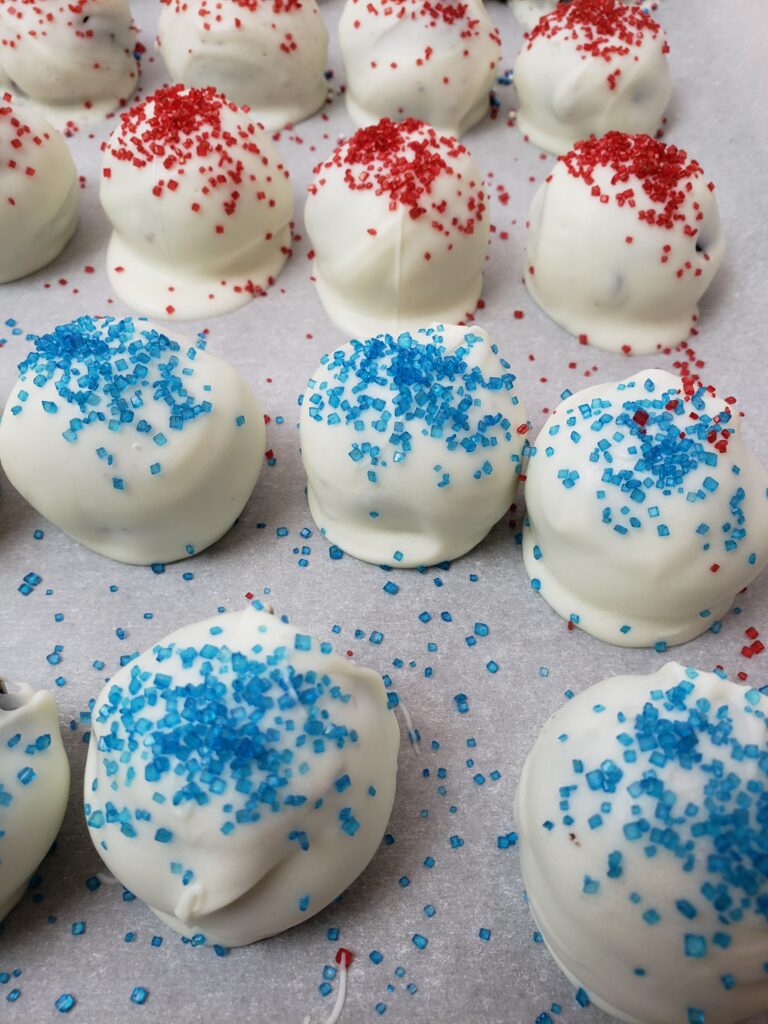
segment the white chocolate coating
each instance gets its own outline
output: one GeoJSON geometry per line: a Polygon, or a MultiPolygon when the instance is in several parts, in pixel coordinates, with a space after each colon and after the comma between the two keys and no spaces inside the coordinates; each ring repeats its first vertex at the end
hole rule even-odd
{"type": "Polygon", "coordinates": [[[255,120],[268,129],[279,129],[309,117],[324,105],[328,91],[325,74],[328,46],[328,33],[315,0],[212,0],[163,0],[158,39],[162,54],[174,80],[189,86],[213,86],[233,103],[249,107],[255,120]]]}
{"type": "Polygon", "coordinates": [[[300,429],[302,456],[307,475],[310,511],[318,527],[330,541],[361,560],[403,568],[434,564],[461,556],[479,543],[508,509],[515,497],[527,424],[524,407],[515,390],[515,377],[483,329],[450,326],[423,329],[415,335],[381,336],[364,342],[352,341],[324,358],[303,396],[300,429]]]}
{"type": "Polygon", "coordinates": [[[604,641],[624,646],[662,646],[683,643],[710,628],[722,618],[738,592],[760,573],[768,560],[768,473],[741,441],[738,409],[710,389],[662,370],[648,370],[620,382],[592,386],[564,399],[546,422],[534,444],[526,472],[525,496],[527,513],[523,541],[525,565],[535,590],[564,618],[604,641]]]}
{"type": "Polygon", "coordinates": [[[73,235],[77,223],[78,185],[76,168],[63,137],[36,112],[28,108],[21,110],[12,105],[8,97],[0,96],[0,194],[3,198],[0,208],[0,284],[21,278],[38,270],[56,258],[73,235]]]}
{"type": "Polygon", "coordinates": [[[229,529],[241,513],[258,478],[263,461],[265,430],[262,410],[249,387],[230,365],[181,338],[166,336],[161,329],[145,321],[82,318],[36,341],[36,348],[20,366],[20,378],[9,399],[0,426],[0,460],[11,483],[43,515],[75,539],[107,557],[134,564],[164,563],[184,558],[211,545],[229,529]]]}
{"type": "Polygon", "coordinates": [[[244,305],[271,285],[290,254],[293,199],[288,173],[277,152],[246,112],[212,90],[175,86],[161,89],[121,117],[121,126],[108,138],[104,153],[100,199],[114,229],[106,256],[110,282],[121,299],[138,312],[163,319],[192,319],[227,313],[244,305]]]}
{"type": "Polygon", "coordinates": [[[395,120],[411,117],[428,123],[445,134],[460,136],[488,114],[490,92],[501,56],[501,40],[481,0],[464,0],[460,3],[425,0],[347,0],[339,25],[339,40],[347,76],[346,104],[349,115],[360,128],[370,125],[385,117],[395,120]]]}
{"type": "MultiPolygon", "coordinates": [[[[565,2],[570,2],[570,0],[509,0],[511,10],[518,21],[527,31],[534,28],[541,17],[552,12],[559,6],[565,2]]],[[[658,2],[643,2],[642,5],[645,9],[656,10],[659,5],[658,2]]],[[[628,4],[639,6],[640,0],[623,0],[628,4]]]]}
{"type": "Polygon", "coordinates": [[[55,0],[0,0],[0,68],[10,82],[10,90],[20,98],[29,98],[55,127],[62,129],[70,122],[86,125],[96,122],[129,100],[138,85],[139,71],[134,52],[135,40],[128,0],[76,0],[71,4],[55,0]]]}
{"type": "Polygon", "coordinates": [[[28,880],[48,852],[58,833],[68,802],[70,772],[59,729],[56,702],[49,692],[34,692],[28,685],[9,693],[0,685],[0,923],[23,896],[28,880]]]}
{"type": "Polygon", "coordinates": [[[332,653],[329,644],[310,639],[267,612],[250,607],[179,629],[116,674],[97,700],[85,777],[85,813],[94,843],[109,869],[173,929],[226,946],[244,945],[275,934],[313,916],[341,893],[368,864],[383,836],[394,800],[399,731],[380,676],[332,653]],[[115,756],[129,748],[131,756],[115,756]]]}
{"type": "Polygon", "coordinates": [[[552,320],[585,343],[628,354],[649,353],[686,341],[698,318],[698,303],[723,260],[724,244],[716,198],[699,165],[683,151],[648,138],[609,132],[602,139],[580,142],[558,162],[536,193],[530,207],[524,281],[533,299],[552,320]]]}
{"type": "Polygon", "coordinates": [[[517,793],[515,817],[520,836],[521,866],[530,907],[552,955],[571,980],[585,988],[591,1000],[614,1017],[635,1024],[730,1024],[763,1012],[768,1001],[765,942],[768,901],[768,845],[765,828],[768,699],[756,690],[748,690],[715,675],[669,663],[653,675],[616,677],[599,682],[565,704],[543,728],[526,761],[517,793]]]}
{"type": "Polygon", "coordinates": [[[611,130],[654,135],[673,92],[667,61],[668,45],[660,26],[639,7],[626,5],[622,0],[574,0],[542,18],[526,39],[514,65],[514,82],[518,99],[516,125],[536,146],[558,155],[567,152],[579,140],[611,130]]]}
{"type": "Polygon", "coordinates": [[[316,168],[305,210],[305,223],[316,257],[314,273],[317,292],[332,322],[348,336],[367,338],[383,331],[415,330],[430,322],[460,323],[473,313],[482,290],[482,272],[488,245],[490,227],[484,180],[469,152],[455,138],[440,135],[429,126],[410,119],[397,125],[385,119],[377,125],[359,131],[316,168]]]}

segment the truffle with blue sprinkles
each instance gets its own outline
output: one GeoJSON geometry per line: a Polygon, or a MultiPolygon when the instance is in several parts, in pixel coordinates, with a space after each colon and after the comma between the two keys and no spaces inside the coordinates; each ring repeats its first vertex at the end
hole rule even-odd
{"type": "Polygon", "coordinates": [[[229,364],[208,353],[202,338],[193,343],[143,320],[82,317],[35,339],[33,348],[20,365],[18,381],[7,402],[0,426],[0,460],[10,481],[37,510],[79,542],[108,557],[133,564],[163,563],[185,558],[208,547],[226,533],[242,511],[259,476],[264,457],[265,425],[259,403],[246,383],[229,364]]]}
{"type": "Polygon", "coordinates": [[[383,334],[364,341],[352,341],[323,358],[302,399],[300,434],[310,510],[319,528],[332,543],[363,561],[403,568],[433,564],[461,556],[480,542],[507,510],[515,497],[528,422],[511,366],[481,327],[434,326],[398,336],[383,334]]]}
{"type": "Polygon", "coordinates": [[[756,690],[743,688],[720,676],[670,663],[653,675],[616,677],[599,682],[567,703],[544,726],[525,763],[516,798],[516,820],[520,835],[521,865],[530,907],[544,940],[563,971],[596,1005],[629,1024],[729,1024],[762,1012],[768,1004],[766,937],[768,925],[768,727],[768,697],[756,690]]]}
{"type": "Polygon", "coordinates": [[[624,646],[665,646],[682,643],[717,625],[737,594],[761,572],[768,559],[768,473],[742,441],[737,401],[694,379],[650,369],[620,382],[597,385],[574,394],[568,392],[543,427],[530,451],[526,481],[526,517],[523,540],[525,565],[533,588],[567,621],[606,641],[624,646]]]}
{"type": "Polygon", "coordinates": [[[27,883],[55,840],[65,813],[69,795],[69,765],[60,735],[56,703],[51,694],[24,686],[10,692],[0,679],[0,922],[24,895],[27,883]]]}
{"type": "Polygon", "coordinates": [[[301,633],[254,602],[253,606],[184,627],[159,642],[115,675],[96,700],[85,778],[85,814],[91,837],[108,868],[168,925],[199,942],[235,947],[260,940],[307,920],[336,898],[367,866],[384,834],[394,800],[399,731],[381,676],[333,653],[330,645],[301,633]]]}

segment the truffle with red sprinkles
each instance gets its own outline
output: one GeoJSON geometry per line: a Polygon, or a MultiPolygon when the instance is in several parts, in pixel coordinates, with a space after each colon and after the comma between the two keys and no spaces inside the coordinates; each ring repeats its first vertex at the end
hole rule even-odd
{"type": "Polygon", "coordinates": [[[441,131],[459,136],[481,120],[489,111],[489,96],[501,55],[501,40],[481,0],[347,0],[339,25],[339,39],[348,81],[346,100],[349,115],[358,126],[371,125],[383,117],[398,119],[413,117],[425,121],[441,131]]]}
{"type": "Polygon", "coordinates": [[[35,111],[27,107],[22,111],[15,108],[8,93],[0,97],[0,259],[0,283],[11,281],[33,273],[56,258],[73,235],[77,223],[78,185],[76,168],[63,137],[35,111]]]}
{"type": "Polygon", "coordinates": [[[311,116],[325,103],[328,91],[325,76],[328,46],[328,33],[315,0],[164,0],[159,23],[158,42],[173,79],[189,86],[213,86],[231,101],[251,108],[252,115],[265,128],[278,129],[311,116]]]}
{"type": "Polygon", "coordinates": [[[558,161],[535,195],[530,210],[524,280],[533,299],[557,323],[583,343],[626,354],[648,353],[685,341],[698,320],[698,303],[723,260],[724,244],[714,187],[698,164],[685,151],[645,136],[610,132],[603,137],[580,142],[558,161]]]}
{"type": "Polygon", "coordinates": [[[461,323],[474,311],[482,289],[482,271],[489,238],[487,195],[481,174],[467,149],[461,143],[412,118],[398,124],[384,118],[379,124],[359,131],[316,168],[305,210],[305,223],[315,251],[315,285],[328,315],[341,330],[362,337],[412,328],[434,321],[461,323]]]}
{"type": "MultiPolygon", "coordinates": [[[[571,1],[569,0],[510,0],[509,6],[517,20],[525,29],[530,30],[534,28],[541,17],[554,11],[557,7],[571,1]]],[[[658,2],[645,2],[641,5],[647,10],[656,10],[658,2]]],[[[624,0],[622,1],[633,6],[640,6],[641,0],[624,0]]]]}
{"type": "Polygon", "coordinates": [[[661,28],[642,8],[627,5],[620,0],[575,0],[542,17],[528,36],[515,63],[514,79],[518,100],[516,126],[539,147],[559,155],[569,150],[577,141],[613,129],[631,133],[655,133],[671,96],[672,87],[666,57],[669,48],[661,28]]]}
{"type": "Polygon", "coordinates": [[[603,640],[622,646],[664,648],[687,641],[709,629],[716,632],[735,595],[756,578],[768,562],[768,473],[741,440],[737,401],[690,377],[680,378],[664,370],[648,370],[619,382],[598,385],[573,394],[567,391],[531,447],[526,479],[526,518],[523,541],[524,560],[533,588],[568,622],[603,640]]]}
{"type": "Polygon", "coordinates": [[[161,89],[120,117],[121,124],[105,143],[100,198],[114,229],[107,256],[109,277],[116,292],[133,310],[163,318],[192,318],[222,314],[242,306],[271,285],[289,255],[293,198],[288,172],[275,148],[245,111],[210,88],[198,89],[178,85],[161,89]]]}
{"type": "Polygon", "coordinates": [[[8,81],[9,91],[34,102],[54,125],[63,129],[69,122],[88,124],[112,112],[131,97],[138,85],[139,67],[134,53],[135,37],[128,0],[76,0],[66,3],[55,0],[0,0],[0,69],[8,81]]]}

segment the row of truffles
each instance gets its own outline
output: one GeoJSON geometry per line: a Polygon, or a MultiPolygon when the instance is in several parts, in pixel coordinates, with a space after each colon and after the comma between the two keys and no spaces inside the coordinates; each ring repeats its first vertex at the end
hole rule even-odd
{"type": "MultiPolygon", "coordinates": [[[[527,514],[523,533],[524,561],[533,587],[564,619],[605,641],[625,646],[666,648],[716,628],[736,596],[768,563],[768,473],[742,442],[736,400],[695,379],[657,370],[567,394],[530,445],[529,426],[511,366],[481,327],[437,326],[355,340],[324,356],[300,401],[300,440],[310,513],[328,541],[361,560],[395,568],[420,567],[461,557],[482,541],[511,506],[524,471],[527,514]]],[[[0,460],[10,481],[36,509],[77,540],[108,557],[137,564],[163,563],[193,555],[220,539],[240,515],[260,474],[265,442],[264,418],[256,398],[231,366],[196,345],[170,337],[146,321],[83,318],[35,340],[0,423],[0,460]]]]}
{"type": "MultiPolygon", "coordinates": [[[[236,946],[258,941],[305,921],[338,896],[370,862],[384,834],[395,796],[399,730],[381,676],[333,653],[330,646],[303,634],[255,605],[181,628],[120,669],[96,700],[84,782],[85,817],[92,840],[108,869],[168,926],[198,943],[236,946]]],[[[605,679],[572,698],[545,724],[526,759],[516,796],[515,817],[528,904],[545,943],[565,975],[605,1011],[618,1019],[659,1024],[732,1024],[763,1010],[768,994],[763,937],[768,904],[766,696],[712,674],[670,663],[656,673],[605,679]]],[[[24,690],[0,696],[0,920],[10,911],[58,831],[68,798],[69,772],[51,695],[24,690]]]]}

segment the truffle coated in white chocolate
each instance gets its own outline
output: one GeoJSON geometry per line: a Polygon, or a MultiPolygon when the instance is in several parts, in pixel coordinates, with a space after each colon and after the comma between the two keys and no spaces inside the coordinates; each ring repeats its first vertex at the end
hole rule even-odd
{"type": "Polygon", "coordinates": [[[35,348],[20,366],[20,378],[9,399],[0,426],[0,460],[11,483],[41,513],[75,539],[103,555],[132,564],[164,563],[184,558],[209,546],[225,534],[241,513],[261,472],[265,434],[262,410],[249,387],[229,364],[206,352],[202,340],[196,346],[145,321],[83,318],[35,340],[35,348]]]}
{"type": "Polygon", "coordinates": [[[328,33],[315,0],[164,0],[159,22],[159,45],[174,81],[197,87],[213,86],[233,103],[250,108],[252,116],[266,129],[279,129],[310,116],[325,104],[328,90],[325,74],[328,46],[328,33]]]}
{"type": "Polygon", "coordinates": [[[0,67],[11,84],[9,89],[20,98],[29,98],[57,128],[62,129],[72,121],[84,125],[99,120],[127,101],[137,88],[139,77],[138,63],[134,55],[135,35],[128,0],[74,0],[70,3],[61,3],[56,0],[0,0],[0,67]]]}
{"type": "Polygon", "coordinates": [[[288,172],[274,147],[245,111],[210,88],[198,89],[178,85],[161,89],[121,116],[121,124],[105,143],[100,198],[114,229],[107,253],[109,280],[120,298],[140,313],[165,319],[190,319],[227,313],[249,302],[272,284],[290,253],[293,198],[288,172]]]}
{"type": "Polygon", "coordinates": [[[384,116],[396,120],[410,117],[425,121],[444,133],[459,136],[485,117],[489,109],[489,96],[501,56],[501,40],[481,0],[385,0],[346,0],[339,25],[339,40],[347,76],[346,106],[351,119],[360,127],[372,125],[384,116]]]}
{"type": "Polygon", "coordinates": [[[381,335],[363,342],[354,340],[324,357],[303,398],[300,426],[302,456],[308,479],[308,499],[314,521],[329,540],[356,557],[369,562],[403,568],[434,564],[461,556],[480,542],[508,509],[515,497],[527,424],[524,406],[515,389],[515,377],[484,329],[436,326],[396,337],[381,335]]]}
{"type": "Polygon", "coordinates": [[[77,221],[78,185],[76,168],[63,137],[31,108],[18,109],[13,105],[9,96],[0,96],[0,194],[4,198],[0,207],[0,284],[34,273],[57,257],[74,233],[77,221]]]}
{"type": "Polygon", "coordinates": [[[0,681],[0,923],[23,895],[28,881],[49,850],[58,833],[68,802],[70,772],[59,729],[56,703],[51,694],[25,686],[8,693],[0,681]]]}
{"type": "Polygon", "coordinates": [[[765,766],[768,761],[767,698],[756,690],[745,689],[719,676],[670,663],[652,675],[620,676],[597,683],[567,702],[544,726],[526,761],[517,793],[515,819],[520,838],[521,867],[530,909],[554,958],[573,983],[584,987],[592,1001],[618,1019],[637,1024],[731,1024],[762,1012],[768,1003],[765,940],[768,905],[768,834],[765,827],[768,799],[765,766]]]}
{"type": "Polygon", "coordinates": [[[305,210],[305,223],[315,254],[315,282],[319,297],[333,323],[349,336],[370,337],[382,331],[415,330],[430,322],[457,323],[466,320],[474,310],[482,290],[482,271],[487,252],[490,228],[486,193],[482,176],[468,150],[454,138],[440,134],[430,126],[411,119],[398,124],[384,118],[379,124],[360,130],[316,168],[305,210]]]}
{"type": "Polygon", "coordinates": [[[96,701],[85,779],[85,814],[93,841],[111,872],[173,928],[225,946],[244,945],[275,934],[312,917],[342,892],[369,863],[384,834],[394,799],[399,730],[380,675],[333,654],[330,645],[308,637],[267,612],[250,607],[178,629],[117,673],[96,701]]]}
{"type": "Polygon", "coordinates": [[[612,130],[634,133],[655,134],[673,91],[666,58],[669,47],[660,26],[641,8],[625,4],[622,0],[573,0],[542,18],[527,36],[514,66],[514,83],[518,99],[516,125],[535,145],[557,154],[568,152],[577,141],[612,130]]]}
{"type": "Polygon", "coordinates": [[[535,194],[530,210],[524,280],[532,297],[549,317],[582,342],[626,354],[649,353],[686,341],[698,318],[698,304],[723,259],[724,243],[713,185],[705,179],[702,168],[681,149],[643,136],[610,132],[601,138],[582,141],[560,159],[535,194]]]}
{"type": "Polygon", "coordinates": [[[565,397],[538,434],[526,470],[526,519],[523,538],[524,561],[534,589],[565,619],[605,641],[624,646],[664,646],[686,642],[719,622],[737,594],[761,572],[768,559],[768,473],[742,441],[734,397],[721,398],[713,388],[662,370],[648,370],[620,382],[597,385],[565,397]]]}

